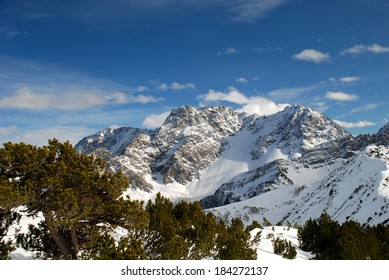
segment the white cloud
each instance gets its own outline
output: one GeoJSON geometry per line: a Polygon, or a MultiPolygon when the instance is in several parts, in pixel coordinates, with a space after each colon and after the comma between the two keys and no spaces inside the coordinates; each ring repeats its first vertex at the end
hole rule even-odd
{"type": "Polygon", "coordinates": [[[360,80],[360,77],[356,76],[348,76],[346,77],[341,77],[339,80],[344,83],[349,83],[356,82],[360,80]]]}
{"type": "Polygon", "coordinates": [[[251,100],[237,90],[233,88],[229,88],[229,92],[225,93],[219,91],[209,90],[207,94],[201,95],[198,97],[204,101],[209,102],[221,101],[225,101],[233,103],[242,105],[244,104],[248,104],[251,100]]]}
{"type": "Polygon", "coordinates": [[[151,103],[155,103],[162,100],[161,98],[156,98],[152,96],[148,95],[136,95],[126,94],[122,92],[115,92],[108,95],[109,100],[110,99],[116,104],[122,105],[123,104],[137,103],[146,104],[151,103]]]}
{"type": "Polygon", "coordinates": [[[157,89],[161,91],[166,91],[170,88],[169,87],[167,84],[163,83],[158,85],[157,84],[157,89]]]}
{"type": "Polygon", "coordinates": [[[241,84],[248,84],[248,80],[243,77],[239,77],[239,78],[234,81],[241,84]]]}
{"type": "Polygon", "coordinates": [[[169,85],[165,83],[163,83],[153,82],[153,83],[155,87],[158,91],[166,91],[170,89],[174,91],[185,90],[196,89],[196,87],[194,83],[185,83],[173,82],[169,85]]]}
{"type": "Polygon", "coordinates": [[[342,101],[342,102],[353,101],[358,100],[359,97],[357,95],[353,94],[349,94],[342,92],[327,92],[326,94],[326,98],[331,100],[342,101]]]}
{"type": "Polygon", "coordinates": [[[351,122],[347,122],[336,120],[335,121],[336,123],[345,128],[362,128],[370,126],[372,126],[376,125],[376,123],[367,121],[366,120],[355,122],[356,123],[351,122]]]}
{"type": "Polygon", "coordinates": [[[219,55],[232,55],[240,53],[238,52],[240,51],[234,48],[230,47],[228,48],[227,48],[223,51],[222,52],[218,52],[219,55]]]}
{"type": "Polygon", "coordinates": [[[148,87],[144,86],[139,86],[137,87],[136,88],[136,92],[145,92],[149,90],[148,87]]]}
{"type": "Polygon", "coordinates": [[[142,104],[155,103],[160,101],[164,99],[161,98],[156,98],[152,96],[148,95],[139,95],[135,96],[133,95],[129,95],[128,98],[128,102],[126,103],[140,103],[142,104]]]}
{"type": "Polygon", "coordinates": [[[170,88],[173,90],[180,90],[191,89],[195,89],[195,85],[192,83],[181,84],[177,82],[172,82],[170,88]]]}
{"type": "Polygon", "coordinates": [[[330,60],[330,56],[328,53],[324,53],[313,49],[306,49],[295,55],[293,57],[294,59],[308,62],[312,62],[317,64],[328,61],[330,60]]]}
{"type": "Polygon", "coordinates": [[[152,129],[160,127],[164,122],[169,115],[170,114],[170,110],[169,112],[165,112],[160,114],[152,114],[146,117],[143,122],[142,124],[144,127],[152,129]]]}
{"type": "Polygon", "coordinates": [[[389,53],[389,47],[384,47],[377,44],[372,44],[374,45],[369,45],[367,48],[369,52],[375,53],[379,54],[377,53],[389,53]]]}
{"type": "Polygon", "coordinates": [[[345,56],[346,55],[353,55],[353,56],[364,53],[372,53],[376,54],[385,53],[389,53],[389,47],[384,47],[380,45],[376,44],[368,45],[359,44],[361,45],[356,45],[352,47],[346,49],[341,52],[341,55],[345,56]]]}
{"type": "Polygon", "coordinates": [[[206,102],[217,102],[224,101],[237,104],[242,106],[241,111],[244,111],[250,114],[267,115],[273,114],[284,109],[289,104],[277,104],[270,100],[266,98],[260,96],[248,97],[234,88],[230,87],[228,92],[224,92],[209,90],[207,94],[201,95],[197,97],[206,102]]]}
{"type": "Polygon", "coordinates": [[[4,108],[25,109],[32,110],[53,109],[70,110],[83,109],[94,106],[103,104],[107,101],[100,92],[96,91],[75,90],[71,90],[63,94],[43,93],[35,93],[30,87],[22,87],[16,91],[13,95],[4,97],[0,99],[0,108],[4,108]]]}
{"type": "Polygon", "coordinates": [[[363,45],[357,45],[350,48],[346,49],[341,52],[341,55],[346,55],[351,54],[349,55],[354,55],[362,53],[367,52],[367,47],[363,45]]]}
{"type": "Polygon", "coordinates": [[[50,109],[69,110],[77,110],[84,109],[106,104],[112,102],[116,104],[139,103],[145,104],[148,103],[154,103],[161,100],[152,96],[144,95],[130,95],[120,92],[106,93],[106,94],[99,90],[72,89],[61,93],[55,93],[51,92],[47,93],[38,93],[29,87],[20,87],[13,95],[5,96],[0,99],[0,108],[26,109],[29,110],[46,110],[50,109]]]}
{"type": "Polygon", "coordinates": [[[250,98],[250,103],[245,105],[242,107],[242,111],[244,111],[250,114],[265,115],[270,115],[278,112],[281,111],[286,108],[290,104],[277,104],[270,100],[263,97],[252,97],[254,98],[250,98]]]}

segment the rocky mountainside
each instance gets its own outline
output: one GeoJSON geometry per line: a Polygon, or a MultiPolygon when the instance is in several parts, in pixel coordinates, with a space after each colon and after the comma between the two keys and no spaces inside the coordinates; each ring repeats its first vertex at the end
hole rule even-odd
{"type": "Polygon", "coordinates": [[[340,220],[355,218],[364,223],[375,223],[388,220],[389,194],[387,185],[389,180],[388,162],[389,126],[385,126],[375,135],[362,135],[355,137],[324,115],[312,109],[299,105],[286,107],[282,112],[267,116],[246,115],[225,106],[197,108],[187,106],[174,109],[161,127],[153,131],[134,128],[107,129],[83,139],[76,146],[78,151],[103,157],[114,172],[120,170],[130,178],[130,185],[127,194],[136,199],[150,199],[158,192],[173,199],[199,200],[205,208],[227,218],[239,215],[249,222],[253,219],[261,220],[264,216],[273,221],[303,222],[310,217],[318,217],[324,209],[340,220]]]}

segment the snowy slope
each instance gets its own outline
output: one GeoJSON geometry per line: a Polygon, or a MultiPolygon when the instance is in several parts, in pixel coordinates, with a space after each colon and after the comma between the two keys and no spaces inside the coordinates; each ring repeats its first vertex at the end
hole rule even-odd
{"type": "Polygon", "coordinates": [[[265,217],[273,223],[281,221],[301,224],[310,218],[318,218],[324,210],[334,219],[343,222],[349,219],[369,224],[388,223],[389,200],[388,185],[389,178],[388,167],[388,149],[384,147],[369,146],[366,150],[345,161],[340,160],[332,166],[332,171],[327,167],[314,170],[307,168],[299,169],[299,175],[295,174],[296,169],[290,167],[291,179],[295,176],[301,179],[293,184],[286,185],[246,200],[216,208],[210,209],[214,214],[228,219],[239,215],[248,225],[253,220],[261,221],[265,217]],[[317,172],[317,178],[323,179],[316,182],[305,181],[304,178],[314,178],[317,172]]]}
{"type": "Polygon", "coordinates": [[[257,251],[257,259],[266,261],[279,260],[287,260],[281,256],[274,254],[272,239],[278,238],[286,240],[291,242],[294,247],[296,248],[297,254],[296,258],[293,260],[308,260],[314,257],[310,252],[306,252],[302,250],[298,247],[297,229],[291,228],[284,226],[271,226],[267,227],[264,227],[264,229],[260,229],[258,228],[251,231],[251,236],[254,237],[261,230],[261,237],[259,245],[256,249],[257,251]]]}

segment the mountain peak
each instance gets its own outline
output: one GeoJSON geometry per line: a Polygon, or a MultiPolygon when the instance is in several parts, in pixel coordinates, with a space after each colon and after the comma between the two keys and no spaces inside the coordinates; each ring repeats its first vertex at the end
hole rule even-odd
{"type": "Polygon", "coordinates": [[[256,145],[256,159],[268,149],[272,149],[275,145],[285,153],[300,154],[306,151],[314,148],[320,145],[341,139],[351,137],[350,133],[344,130],[336,123],[316,110],[299,105],[292,105],[277,113],[271,116],[263,117],[257,119],[254,125],[259,136],[256,145]]]}

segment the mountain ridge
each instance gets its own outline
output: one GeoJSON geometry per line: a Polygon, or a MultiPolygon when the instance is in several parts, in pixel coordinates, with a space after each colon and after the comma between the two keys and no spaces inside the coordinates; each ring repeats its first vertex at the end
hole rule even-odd
{"type": "MultiPolygon", "coordinates": [[[[242,205],[246,202],[277,192],[285,193],[285,201],[274,201],[284,213],[273,218],[287,221],[302,222],[308,218],[307,213],[318,216],[323,211],[330,208],[317,204],[321,209],[303,213],[297,209],[309,209],[308,204],[316,205],[307,197],[302,203],[296,193],[312,188],[312,193],[323,196],[317,200],[325,200],[325,192],[319,190],[333,187],[330,182],[338,180],[342,182],[343,188],[354,188],[347,182],[352,180],[341,172],[346,170],[358,177],[358,171],[354,174],[350,164],[359,156],[360,166],[367,168],[365,161],[370,163],[373,156],[368,150],[380,155],[375,166],[385,174],[388,164],[385,150],[389,143],[389,126],[385,125],[377,134],[356,136],[343,129],[335,122],[319,112],[301,105],[292,105],[273,115],[260,116],[237,112],[230,107],[218,106],[197,108],[188,106],[173,109],[161,127],[154,130],[147,130],[136,128],[127,128],[107,129],[83,139],[76,146],[78,151],[99,156],[106,160],[111,171],[121,171],[130,178],[130,185],[126,194],[135,199],[147,200],[159,192],[173,200],[178,199],[198,200],[207,208],[221,216],[235,216],[226,214],[235,205],[242,205]],[[282,207],[286,203],[291,207],[282,207]]],[[[375,201],[383,197],[380,208],[386,209],[386,198],[389,192],[378,192],[386,178],[369,183],[366,178],[381,178],[381,174],[369,169],[373,174],[366,174],[365,178],[359,178],[377,192],[378,196],[375,201]]],[[[243,210],[235,215],[244,216],[247,222],[266,216],[274,216],[268,211],[275,211],[271,206],[265,210],[249,214],[243,210]]],[[[343,200],[341,205],[333,206],[340,209],[347,204],[349,212],[348,218],[356,217],[362,203],[346,204],[343,200]]],[[[371,217],[369,224],[385,220],[371,217]]],[[[340,221],[347,216],[338,215],[340,221]]]]}

